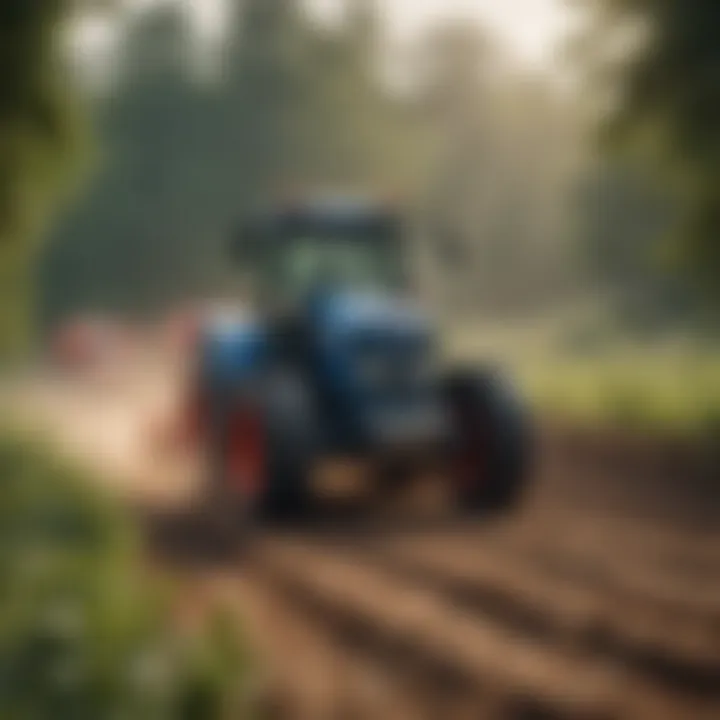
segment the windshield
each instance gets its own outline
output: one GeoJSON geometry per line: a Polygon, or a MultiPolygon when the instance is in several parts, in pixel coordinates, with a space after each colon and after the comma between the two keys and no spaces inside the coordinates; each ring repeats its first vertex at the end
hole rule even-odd
{"type": "Polygon", "coordinates": [[[285,296],[300,297],[318,286],[332,285],[354,290],[398,290],[403,280],[398,244],[387,237],[383,237],[312,234],[300,234],[286,237],[274,250],[271,262],[271,280],[285,296]]]}

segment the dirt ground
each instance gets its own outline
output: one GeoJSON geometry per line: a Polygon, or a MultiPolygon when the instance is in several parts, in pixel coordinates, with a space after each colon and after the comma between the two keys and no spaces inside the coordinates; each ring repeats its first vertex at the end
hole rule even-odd
{"type": "Polygon", "coordinates": [[[109,488],[134,505],[145,524],[151,557],[185,583],[187,608],[193,613],[220,602],[237,612],[262,667],[262,716],[287,720],[525,718],[616,718],[701,720],[720,717],[720,524],[713,486],[699,480],[684,463],[651,462],[663,448],[644,454],[642,461],[625,461],[608,439],[599,451],[572,451],[555,436],[543,436],[533,489],[522,509],[510,518],[470,522],[446,520],[420,526],[398,522],[334,523],[283,531],[266,529],[240,554],[214,542],[192,499],[198,470],[188,455],[159,448],[158,421],[172,411],[174,380],[167,368],[145,365],[88,381],[44,380],[26,393],[28,418],[45,425],[66,451],[101,468],[109,488]]]}

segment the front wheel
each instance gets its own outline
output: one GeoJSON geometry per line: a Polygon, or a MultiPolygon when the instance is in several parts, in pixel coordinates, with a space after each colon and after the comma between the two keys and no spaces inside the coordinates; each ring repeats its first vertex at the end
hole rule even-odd
{"type": "Polygon", "coordinates": [[[450,453],[452,471],[461,507],[472,512],[484,511],[505,512],[515,509],[521,501],[531,468],[531,424],[528,412],[504,377],[496,371],[465,371],[450,373],[444,384],[444,391],[453,425],[450,453]]]}

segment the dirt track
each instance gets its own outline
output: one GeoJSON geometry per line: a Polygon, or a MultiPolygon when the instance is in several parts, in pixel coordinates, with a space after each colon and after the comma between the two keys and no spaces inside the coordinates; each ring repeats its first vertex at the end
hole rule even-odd
{"type": "Polygon", "coordinates": [[[508,520],[427,527],[318,527],[291,532],[265,532],[243,556],[219,551],[188,503],[191,473],[150,453],[146,424],[154,404],[161,404],[161,387],[136,377],[92,390],[57,386],[41,393],[45,416],[59,428],[72,453],[92,448],[95,460],[114,470],[115,488],[144,507],[152,555],[187,582],[186,606],[196,612],[219,600],[238,610],[267,672],[264,707],[267,716],[305,720],[425,718],[635,718],[644,720],[720,718],[720,530],[709,521],[708,502],[676,477],[677,498],[667,488],[624,475],[548,454],[539,469],[538,483],[523,512],[508,520]]]}

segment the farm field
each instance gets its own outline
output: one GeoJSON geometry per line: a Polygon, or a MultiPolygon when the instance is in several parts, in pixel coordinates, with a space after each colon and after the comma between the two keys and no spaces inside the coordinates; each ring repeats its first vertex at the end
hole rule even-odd
{"type": "Polygon", "coordinates": [[[253,646],[262,675],[260,703],[264,717],[321,719],[348,718],[716,718],[720,712],[720,529],[715,523],[719,501],[680,461],[669,471],[646,461],[628,462],[611,437],[603,438],[600,450],[576,449],[551,433],[543,434],[535,486],[524,508],[515,516],[492,522],[441,521],[424,527],[385,519],[358,524],[326,523],[292,531],[266,530],[242,553],[217,545],[193,502],[194,474],[184,458],[164,459],[151,453],[147,427],[171,394],[169,378],[146,368],[97,387],[67,386],[57,382],[36,393],[35,409],[71,454],[114,469],[111,486],[136,507],[146,527],[149,557],[186,587],[183,612],[195,617],[219,601],[237,613],[253,646]]]}

